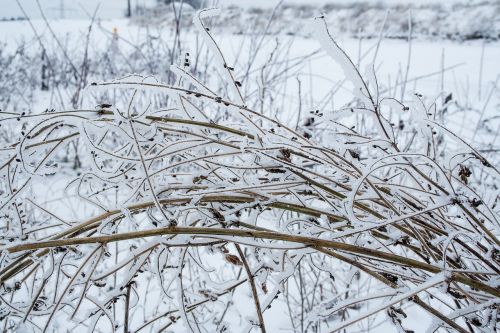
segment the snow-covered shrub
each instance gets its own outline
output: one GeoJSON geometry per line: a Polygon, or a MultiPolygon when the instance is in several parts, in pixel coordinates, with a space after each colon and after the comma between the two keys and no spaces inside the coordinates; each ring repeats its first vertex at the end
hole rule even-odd
{"type": "Polygon", "coordinates": [[[121,94],[114,104],[102,102],[97,109],[64,110],[34,114],[3,113],[0,124],[19,135],[0,148],[0,178],[1,245],[0,264],[0,320],[5,330],[54,332],[69,331],[142,332],[147,331],[230,332],[267,331],[272,305],[285,304],[291,320],[280,327],[298,332],[337,331],[355,324],[365,329],[373,315],[383,311],[399,331],[404,332],[408,316],[419,308],[434,319],[429,330],[443,329],[460,331],[498,329],[499,218],[493,193],[498,193],[498,165],[438,122],[440,113],[451,106],[452,98],[430,108],[418,94],[411,104],[384,96],[372,76],[368,81],[332,38],[322,17],[315,19],[315,36],[331,57],[340,64],[355,98],[338,111],[312,110],[300,126],[292,127],[249,105],[242,84],[202,21],[215,11],[203,9],[194,20],[214,57],[222,83],[214,88],[190,74],[188,57],[181,66],[172,66],[175,84],[164,83],[150,76],[130,75],[116,80],[90,83],[88,92],[121,94]],[[57,154],[76,141],[80,141],[81,174],[75,177],[58,168],[57,154]],[[33,199],[36,193],[50,191],[55,186],[65,194],[50,211],[33,199]],[[168,106],[156,107],[157,96],[168,96],[168,106]],[[71,216],[62,216],[68,204],[74,209],[71,216]]]}
{"type": "MultiPolygon", "coordinates": [[[[278,6],[275,14],[277,23],[268,33],[273,34],[285,32],[289,34],[305,36],[303,27],[307,20],[319,12],[326,13],[331,30],[336,33],[353,36],[362,36],[366,38],[377,38],[384,21],[386,25],[384,33],[387,38],[406,38],[408,30],[408,11],[412,12],[414,36],[424,39],[450,39],[461,41],[476,39],[499,40],[500,6],[497,0],[479,0],[458,2],[454,1],[427,1],[423,3],[417,3],[409,1],[352,1],[333,1],[327,2],[320,8],[317,2],[301,4],[285,1],[278,6]],[[385,20],[386,14],[389,20],[385,20]]],[[[264,27],[267,21],[262,8],[249,8],[234,6],[225,11],[218,27],[225,32],[239,33],[246,29],[239,24],[235,25],[233,21],[248,22],[249,30],[251,34],[256,27],[264,27]]],[[[134,18],[135,22],[148,24],[152,21],[160,23],[172,22],[171,18],[176,14],[169,5],[143,9],[143,13],[134,18]]],[[[187,10],[186,16],[194,15],[195,11],[187,10]]]]}

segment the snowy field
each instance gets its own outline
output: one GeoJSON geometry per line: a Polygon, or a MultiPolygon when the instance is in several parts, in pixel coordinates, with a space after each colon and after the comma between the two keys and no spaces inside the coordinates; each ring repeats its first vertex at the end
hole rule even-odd
{"type": "MultiPolygon", "coordinates": [[[[452,94],[461,104],[477,106],[478,111],[483,105],[491,117],[496,111],[494,99],[485,103],[500,75],[498,60],[500,56],[500,43],[479,40],[462,42],[427,40],[418,39],[412,41],[385,39],[379,44],[375,67],[379,82],[387,89],[397,90],[398,76],[407,75],[408,81],[408,91],[422,94],[431,100],[439,99],[444,94],[452,94]],[[404,73],[408,64],[408,73],[404,73]]],[[[338,64],[326,55],[314,38],[295,37],[279,35],[266,38],[256,62],[261,66],[278,43],[289,45],[284,59],[296,59],[315,53],[312,57],[299,64],[296,76],[308,85],[314,77],[313,99],[321,100],[330,92],[333,87],[344,79],[343,74],[338,64]]],[[[94,27],[89,43],[90,54],[109,49],[115,30],[118,40],[115,46],[125,53],[133,51],[134,45],[145,45],[150,35],[164,39],[164,43],[174,43],[174,38],[168,36],[172,29],[168,26],[158,27],[146,27],[130,24],[126,19],[100,20],[94,27]]],[[[4,45],[3,52],[10,53],[22,48],[30,51],[38,49],[37,41],[33,33],[34,28],[43,39],[51,39],[51,33],[43,20],[32,20],[33,27],[23,21],[9,22],[0,22],[0,40],[4,45]]],[[[51,27],[69,50],[76,49],[86,41],[90,21],[79,19],[51,20],[51,27]]],[[[360,67],[367,71],[373,59],[374,50],[377,46],[378,39],[360,39],[339,35],[337,41],[360,67]]],[[[245,48],[250,52],[249,38],[241,35],[233,35],[222,32],[215,37],[228,61],[237,66],[247,61],[245,48]]],[[[477,125],[477,114],[469,114],[462,117],[450,119],[454,130],[463,131],[463,135],[472,135],[477,125]]],[[[189,31],[183,37],[184,46],[188,52],[196,48],[197,35],[189,31]]],[[[333,108],[344,104],[352,96],[341,92],[337,94],[338,104],[329,105],[333,108]]],[[[289,93],[287,100],[296,104],[293,88],[289,93]]],[[[138,74],[147,75],[151,73],[144,69],[132,71],[138,74]]],[[[42,109],[59,106],[48,102],[42,109]]],[[[310,34],[310,27],[304,26],[304,34],[310,34]]],[[[88,81],[103,79],[103,77],[93,77],[88,81]]],[[[116,73],[119,77],[129,72],[116,73]]],[[[282,115],[293,119],[293,114],[282,115]]],[[[314,102],[310,102],[310,108],[314,108],[314,102]]],[[[494,92],[492,98],[498,97],[494,92]]]]}
{"type": "MultiPolygon", "coordinates": [[[[35,1],[20,0],[29,20],[9,20],[25,16],[15,1],[0,1],[0,95],[0,329],[9,332],[491,332],[499,331],[500,214],[500,47],[498,21],[480,24],[484,36],[468,40],[422,33],[422,14],[440,7],[432,0],[418,0],[415,35],[407,25],[400,32],[376,11],[360,11],[359,17],[373,17],[373,22],[355,22],[369,34],[351,34],[356,28],[343,29],[317,11],[308,19],[304,13],[331,4],[328,0],[286,1],[284,10],[276,1],[220,1],[220,16],[198,18],[195,10],[178,4],[157,8],[154,0],[133,0],[130,4],[142,14],[125,19],[126,1],[40,1],[45,20],[35,1]]],[[[469,26],[474,12],[480,19],[493,16],[484,9],[500,10],[493,2],[471,2],[469,13],[458,0],[445,4],[456,16],[457,27],[469,26]]],[[[406,12],[409,1],[385,0],[382,4],[406,12]]],[[[350,6],[354,1],[342,0],[335,5],[350,6]]]]}

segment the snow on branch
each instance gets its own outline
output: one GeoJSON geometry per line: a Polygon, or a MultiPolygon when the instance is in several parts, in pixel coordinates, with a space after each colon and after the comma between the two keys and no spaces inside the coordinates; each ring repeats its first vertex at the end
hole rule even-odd
{"type": "MultiPolygon", "coordinates": [[[[117,331],[124,328],[131,332],[162,331],[168,328],[194,332],[266,331],[266,312],[276,304],[287,304],[293,331],[337,330],[356,325],[384,310],[394,325],[403,331],[406,305],[420,308],[433,318],[432,330],[448,326],[462,332],[473,326],[495,329],[500,293],[499,218],[494,208],[485,202],[482,182],[499,183],[498,169],[467,143],[464,151],[476,164],[458,169],[439,153],[438,130],[456,140],[443,125],[423,119],[405,128],[390,123],[382,114],[383,107],[345,51],[332,38],[322,17],[315,20],[315,34],[324,49],[337,61],[353,86],[354,100],[343,110],[382,130],[376,132],[346,125],[330,140],[318,134],[313,137],[303,128],[290,126],[245,104],[245,91],[202,19],[215,13],[204,9],[195,16],[195,24],[224,74],[213,87],[188,69],[174,66],[177,84],[164,83],[150,76],[131,75],[117,80],[91,83],[86,93],[112,92],[126,97],[115,105],[103,102],[94,109],[61,110],[32,114],[1,114],[0,125],[19,129],[17,139],[0,147],[0,321],[19,331],[53,332],[60,330],[117,331]],[[83,164],[78,174],[66,172],[59,164],[68,147],[77,147],[83,164]],[[39,200],[39,193],[50,192],[55,185],[63,195],[55,207],[39,200]],[[66,199],[76,201],[78,209],[69,215],[64,213],[66,199]],[[156,108],[155,99],[168,97],[169,107],[156,108]],[[229,96],[217,92],[224,86],[231,87],[229,96]],[[241,325],[234,325],[230,318],[239,318],[241,325]]],[[[323,126],[338,127],[342,120],[326,115],[323,126]]],[[[410,108],[397,101],[401,114],[410,108]]],[[[310,119],[320,119],[320,109],[310,119]]]]}

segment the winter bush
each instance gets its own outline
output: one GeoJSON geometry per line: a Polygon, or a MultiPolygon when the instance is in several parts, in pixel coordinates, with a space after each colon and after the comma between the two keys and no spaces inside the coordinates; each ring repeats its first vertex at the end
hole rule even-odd
{"type": "MultiPolygon", "coordinates": [[[[448,39],[460,41],[479,39],[494,41],[500,39],[500,6],[498,1],[488,0],[458,2],[454,1],[434,2],[429,1],[420,3],[399,1],[364,1],[348,1],[326,2],[321,8],[319,2],[299,4],[292,2],[283,2],[276,13],[276,25],[267,33],[272,34],[280,34],[284,32],[293,35],[305,36],[303,27],[309,19],[319,12],[327,14],[330,28],[333,33],[366,38],[377,38],[380,32],[380,27],[385,25],[384,34],[387,38],[406,39],[408,31],[408,11],[411,11],[414,35],[422,39],[448,39]]],[[[263,27],[268,23],[262,8],[251,8],[244,9],[236,6],[224,12],[223,17],[217,27],[225,32],[230,31],[234,33],[245,33],[245,24],[233,24],[234,21],[247,22],[251,32],[254,27],[263,27]],[[234,16],[239,19],[233,21],[234,16]]],[[[134,20],[139,23],[149,24],[152,20],[161,24],[165,22],[172,22],[171,18],[175,15],[171,5],[144,9],[134,20]]],[[[187,9],[185,14],[194,15],[195,11],[187,9]]],[[[185,28],[189,30],[189,25],[185,23],[185,28]]]]}
{"type": "Polygon", "coordinates": [[[323,17],[315,18],[313,35],[333,60],[340,64],[354,98],[335,113],[312,109],[297,127],[290,126],[268,113],[265,103],[249,102],[237,70],[226,59],[204,22],[216,10],[201,10],[193,19],[217,66],[217,74],[199,79],[191,69],[193,55],[184,54],[180,66],[172,66],[172,83],[134,74],[110,81],[91,82],[85,92],[102,100],[96,109],[56,110],[30,114],[2,112],[0,124],[11,135],[0,149],[0,225],[2,229],[0,263],[0,320],[5,331],[33,332],[94,331],[154,332],[167,331],[209,332],[266,331],[272,306],[278,303],[286,304],[289,320],[282,328],[297,332],[339,331],[345,328],[364,330],[375,324],[374,317],[391,322],[399,332],[407,332],[408,313],[419,308],[434,319],[428,331],[495,331],[498,327],[499,220],[497,202],[499,173],[497,163],[447,129],[440,120],[443,114],[457,107],[451,96],[429,106],[418,93],[411,102],[398,100],[381,90],[370,70],[366,77],[330,35],[323,17]],[[51,211],[33,199],[36,193],[49,191],[53,186],[66,195],[51,211]],[[81,164],[76,177],[61,167],[70,146],[75,149],[81,164]],[[73,218],[61,217],[68,200],[74,203],[73,218]],[[110,104],[101,99],[119,95],[110,104]]]}

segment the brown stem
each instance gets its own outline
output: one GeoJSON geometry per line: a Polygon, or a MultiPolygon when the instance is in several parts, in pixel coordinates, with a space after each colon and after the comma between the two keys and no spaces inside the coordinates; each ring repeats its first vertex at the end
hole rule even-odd
{"type": "Polygon", "coordinates": [[[239,244],[235,243],[234,243],[236,248],[245,268],[248,278],[249,283],[251,287],[253,298],[255,303],[256,311],[258,316],[259,322],[259,326],[261,330],[262,333],[266,332],[263,316],[257,291],[255,284],[254,278],[245,256],[239,244]]]}
{"type": "Polygon", "coordinates": [[[128,327],[129,325],[129,311],[130,295],[131,285],[130,282],[127,286],[127,289],[125,301],[125,305],[124,324],[124,333],[129,333],[128,327]]]}
{"type": "MultiPolygon", "coordinates": [[[[177,235],[181,234],[197,236],[210,236],[208,237],[227,236],[263,239],[283,241],[303,244],[310,247],[321,247],[330,248],[351,253],[383,260],[396,264],[408,266],[417,269],[421,269],[433,273],[440,273],[442,269],[433,265],[421,262],[410,258],[368,248],[345,243],[310,237],[300,236],[268,231],[257,231],[219,228],[189,227],[166,227],[149,230],[146,230],[122,233],[112,235],[63,239],[20,244],[7,248],[10,253],[53,247],[98,243],[106,243],[139,238],[166,235],[177,235]]],[[[496,297],[500,297],[500,291],[497,289],[465,276],[459,273],[452,273],[452,279],[456,281],[477,289],[496,297]]]]}

